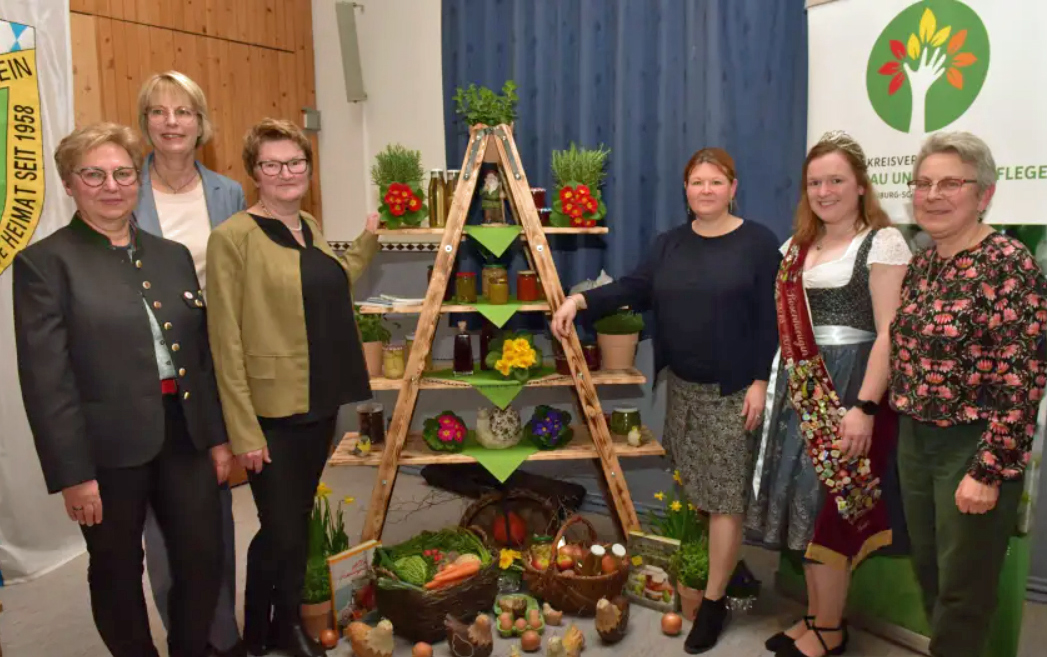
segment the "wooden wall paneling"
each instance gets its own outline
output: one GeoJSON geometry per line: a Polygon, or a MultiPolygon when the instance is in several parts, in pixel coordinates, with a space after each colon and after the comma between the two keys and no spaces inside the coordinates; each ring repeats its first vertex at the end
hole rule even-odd
{"type": "Polygon", "coordinates": [[[108,120],[126,124],[132,101],[128,93],[129,86],[127,66],[128,59],[127,34],[130,24],[122,20],[113,20],[111,24],[113,52],[113,67],[115,74],[114,83],[111,89],[107,88],[107,93],[113,94],[115,98],[114,113],[105,117],[108,120]]]}
{"type": "Polygon", "coordinates": [[[292,109],[296,95],[295,80],[296,63],[294,54],[288,52],[280,51],[277,55],[279,77],[274,84],[278,98],[278,112],[281,117],[293,116],[292,109]]]}
{"type": "Polygon", "coordinates": [[[256,45],[265,44],[265,0],[245,0],[245,42],[256,45]]]}
{"type": "Polygon", "coordinates": [[[79,127],[101,121],[103,117],[100,64],[97,17],[75,13],[70,16],[71,49],[80,55],[73,60],[75,125],[79,127]]]}
{"type": "Polygon", "coordinates": [[[190,12],[188,6],[184,13],[184,22],[187,30],[195,33],[216,36],[218,32],[217,27],[221,22],[223,17],[221,11],[220,0],[194,0],[194,10],[190,12]]]}
{"type": "Polygon", "coordinates": [[[264,42],[268,47],[275,48],[279,48],[279,41],[277,37],[276,12],[277,0],[265,0],[265,17],[264,42]]]}
{"type": "Polygon", "coordinates": [[[135,0],[135,21],[148,25],[155,26],[169,26],[169,24],[163,21],[164,5],[175,4],[166,0],[135,0]]]}
{"type": "Polygon", "coordinates": [[[149,74],[171,70],[177,70],[175,43],[175,31],[166,29],[157,29],[150,32],[149,53],[149,74]]]}
{"type": "Polygon", "coordinates": [[[93,13],[94,9],[93,4],[93,0],[70,0],[69,5],[69,10],[72,12],[93,13]]]}
{"type": "Polygon", "coordinates": [[[290,15],[294,10],[293,6],[287,2],[283,0],[277,2],[277,11],[276,11],[278,35],[278,45],[281,49],[290,51],[293,50],[293,25],[291,21],[290,15]]]}
{"type": "MultiPolygon", "coordinates": [[[[311,18],[311,0],[297,0],[297,24],[301,46],[298,51],[300,61],[302,65],[302,71],[299,78],[303,91],[300,104],[293,119],[301,126],[302,107],[316,107],[315,86],[315,71],[313,57],[313,30],[311,18]]],[[[314,173],[311,181],[310,192],[311,211],[318,217],[322,216],[320,196],[320,186],[318,173],[314,173]]],[[[310,136],[313,146],[315,171],[319,172],[320,166],[318,135],[311,132],[310,136]]]]}
{"type": "Polygon", "coordinates": [[[131,91],[133,100],[135,104],[134,110],[133,125],[138,125],[137,102],[138,94],[147,77],[158,70],[153,64],[150,55],[150,45],[152,40],[162,32],[167,31],[162,28],[152,27],[145,25],[136,25],[135,35],[136,39],[136,55],[135,60],[138,64],[131,91]]]}
{"type": "Polygon", "coordinates": [[[111,0],[114,2],[121,2],[122,6],[122,18],[127,21],[137,21],[137,5],[136,7],[137,0],[111,0]]]}
{"type": "Polygon", "coordinates": [[[215,27],[209,34],[225,39],[235,39],[235,27],[236,18],[235,5],[235,0],[215,0],[215,9],[218,18],[214,23],[210,23],[215,27]]]}
{"type": "Polygon", "coordinates": [[[163,21],[163,26],[175,30],[185,31],[185,12],[194,12],[200,0],[182,0],[177,2],[162,2],[161,21],[163,21]]]}
{"type": "MultiPolygon", "coordinates": [[[[96,17],[97,33],[96,37],[97,43],[100,79],[99,91],[103,120],[113,120],[118,116],[116,86],[115,54],[112,27],[114,22],[111,18],[96,17]]],[[[80,55],[73,50],[74,58],[80,55]]]]}

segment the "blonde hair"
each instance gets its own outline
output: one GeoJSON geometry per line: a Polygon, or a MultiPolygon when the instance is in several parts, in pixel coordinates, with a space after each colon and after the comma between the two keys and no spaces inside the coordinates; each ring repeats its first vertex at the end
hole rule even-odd
{"type": "Polygon", "coordinates": [[[802,246],[812,244],[818,237],[823,224],[811,208],[808,192],[808,171],[810,163],[816,159],[834,152],[841,153],[847,161],[855,176],[857,184],[865,190],[859,201],[859,213],[856,228],[860,231],[866,228],[879,229],[892,225],[890,219],[879,203],[877,196],[868,175],[867,163],[864,152],[855,140],[842,131],[832,131],[824,135],[819,142],[812,147],[803,164],[801,184],[801,195],[795,217],[793,243],[802,246]]]}
{"type": "Polygon", "coordinates": [[[187,76],[177,71],[172,70],[167,72],[154,74],[145,81],[139,91],[138,100],[139,128],[147,143],[153,147],[148,128],[149,120],[147,114],[153,95],[158,92],[167,91],[184,93],[190,100],[191,107],[198,117],[200,132],[196,143],[196,147],[204,146],[213,136],[213,127],[208,114],[206,97],[200,86],[187,76]]]}
{"type": "Polygon", "coordinates": [[[263,143],[287,140],[293,142],[302,150],[310,168],[313,164],[313,152],[311,143],[303,130],[290,120],[266,118],[250,128],[245,135],[242,156],[244,167],[250,178],[255,179],[255,168],[258,162],[258,154],[263,143]]]}
{"type": "Polygon", "coordinates": [[[76,129],[60,141],[54,153],[55,162],[62,180],[68,184],[77,166],[85,154],[98,147],[108,143],[114,144],[124,149],[131,159],[136,170],[141,171],[143,160],[141,142],[132,129],[122,125],[111,123],[96,123],[76,129]]]}

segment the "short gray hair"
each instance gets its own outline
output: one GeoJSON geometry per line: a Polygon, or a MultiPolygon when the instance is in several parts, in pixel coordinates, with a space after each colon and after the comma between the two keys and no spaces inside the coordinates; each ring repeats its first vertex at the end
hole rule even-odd
{"type": "Polygon", "coordinates": [[[989,146],[980,138],[970,132],[960,131],[953,132],[941,132],[930,135],[923,143],[915,161],[913,172],[913,179],[917,176],[922,163],[928,156],[943,153],[952,153],[957,155],[963,163],[973,165],[977,171],[976,176],[979,192],[984,192],[990,187],[997,182],[997,167],[989,146]]]}

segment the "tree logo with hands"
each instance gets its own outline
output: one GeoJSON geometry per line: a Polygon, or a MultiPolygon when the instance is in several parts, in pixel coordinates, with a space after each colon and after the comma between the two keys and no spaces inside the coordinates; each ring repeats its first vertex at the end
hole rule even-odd
{"type": "Polygon", "coordinates": [[[976,12],[959,0],[924,0],[905,9],[890,22],[875,42],[868,61],[866,80],[869,99],[875,111],[886,124],[902,132],[921,134],[937,131],[956,121],[971,107],[981,91],[989,69],[990,47],[988,32],[976,12]]]}

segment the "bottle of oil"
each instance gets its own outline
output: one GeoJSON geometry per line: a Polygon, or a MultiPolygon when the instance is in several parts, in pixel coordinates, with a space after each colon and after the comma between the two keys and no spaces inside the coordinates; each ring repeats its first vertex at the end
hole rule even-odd
{"type": "Polygon", "coordinates": [[[443,169],[432,169],[430,173],[430,178],[428,188],[428,202],[429,226],[433,228],[443,228],[446,224],[447,211],[446,194],[446,183],[444,177],[443,169]]]}
{"type": "Polygon", "coordinates": [[[450,211],[458,181],[460,170],[448,170],[445,182],[445,198],[446,216],[450,216],[450,211]]]}

